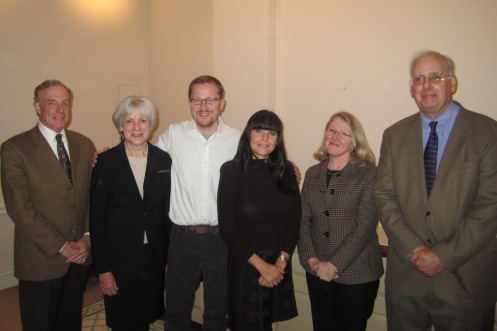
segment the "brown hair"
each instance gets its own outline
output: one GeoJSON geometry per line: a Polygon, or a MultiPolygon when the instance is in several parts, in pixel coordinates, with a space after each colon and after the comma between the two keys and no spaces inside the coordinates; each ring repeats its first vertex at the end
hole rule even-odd
{"type": "Polygon", "coordinates": [[[225,95],[225,91],[223,86],[221,82],[216,78],[212,76],[207,75],[203,75],[196,78],[190,83],[188,91],[188,98],[191,98],[192,89],[194,85],[205,84],[214,84],[217,86],[218,90],[219,97],[222,99],[225,95]]]}
{"type": "Polygon", "coordinates": [[[58,86],[62,87],[66,89],[69,95],[71,105],[72,105],[73,99],[73,94],[71,90],[59,80],[46,80],[40,84],[35,88],[34,93],[34,102],[39,102],[39,95],[40,91],[48,88],[54,86],[58,86]]]}

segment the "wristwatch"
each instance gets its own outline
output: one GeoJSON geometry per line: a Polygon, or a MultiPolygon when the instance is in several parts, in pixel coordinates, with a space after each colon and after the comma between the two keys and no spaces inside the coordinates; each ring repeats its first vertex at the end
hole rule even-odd
{"type": "Polygon", "coordinates": [[[287,257],[282,253],[281,255],[280,253],[279,259],[284,262],[287,263],[288,261],[287,257]]]}

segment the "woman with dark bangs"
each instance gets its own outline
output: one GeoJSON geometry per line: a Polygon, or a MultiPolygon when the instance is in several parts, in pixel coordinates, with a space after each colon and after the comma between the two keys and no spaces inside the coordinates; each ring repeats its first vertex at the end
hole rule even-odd
{"type": "Polygon", "coordinates": [[[275,113],[262,109],[251,116],[242,134],[235,159],[222,165],[218,194],[218,212],[220,233],[230,249],[228,318],[228,325],[231,330],[272,330],[272,323],[291,319],[297,315],[292,276],[291,257],[299,237],[301,206],[299,190],[293,164],[287,160],[282,134],[283,126],[281,121],[275,113]]]}

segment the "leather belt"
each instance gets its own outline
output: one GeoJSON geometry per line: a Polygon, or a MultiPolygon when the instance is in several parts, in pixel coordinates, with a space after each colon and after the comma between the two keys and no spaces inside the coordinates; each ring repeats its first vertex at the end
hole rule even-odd
{"type": "Polygon", "coordinates": [[[219,233],[219,226],[199,225],[191,225],[189,226],[183,226],[189,231],[191,231],[200,234],[215,234],[219,233]]]}

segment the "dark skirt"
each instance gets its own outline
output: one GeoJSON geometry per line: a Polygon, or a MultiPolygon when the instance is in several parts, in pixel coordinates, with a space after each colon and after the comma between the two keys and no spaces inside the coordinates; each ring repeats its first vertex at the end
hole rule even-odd
{"type": "MultiPolygon", "coordinates": [[[[283,281],[275,287],[271,288],[264,287],[259,285],[258,281],[260,274],[256,269],[247,262],[241,263],[230,257],[229,273],[228,326],[231,330],[271,330],[271,324],[275,322],[288,320],[298,315],[295,298],[292,274],[291,261],[288,262],[285,272],[283,281]]],[[[257,255],[267,262],[273,264],[279,256],[280,250],[268,251],[257,251],[257,255]]]]}
{"type": "Polygon", "coordinates": [[[132,328],[151,323],[159,319],[164,311],[164,290],[165,270],[158,270],[154,267],[154,263],[151,251],[149,245],[144,245],[144,252],[142,260],[142,265],[138,273],[131,275],[114,275],[119,290],[117,295],[113,296],[104,296],[106,319],[107,326],[114,328],[132,328]]]}

